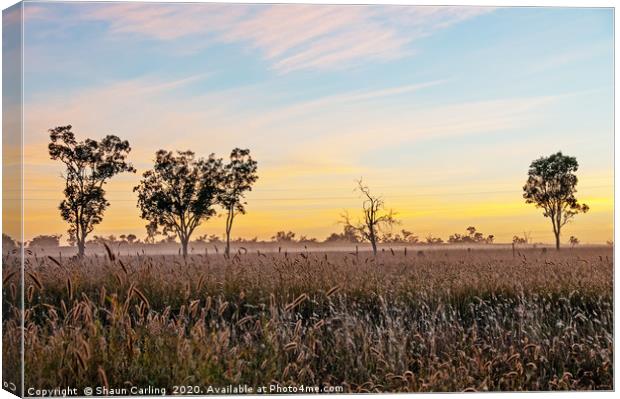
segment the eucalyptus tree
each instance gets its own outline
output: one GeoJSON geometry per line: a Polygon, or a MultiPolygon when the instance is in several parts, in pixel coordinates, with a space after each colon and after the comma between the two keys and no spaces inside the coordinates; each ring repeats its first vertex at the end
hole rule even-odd
{"type": "Polygon", "coordinates": [[[228,258],[230,254],[230,238],[234,220],[237,215],[246,213],[245,205],[247,205],[245,198],[246,192],[251,191],[253,185],[258,178],[257,171],[257,163],[250,155],[250,150],[246,149],[234,148],[230,154],[229,161],[223,168],[223,172],[221,189],[218,196],[218,201],[226,213],[226,224],[225,228],[226,240],[225,254],[228,258]]]}
{"type": "Polygon", "coordinates": [[[77,243],[79,257],[84,257],[86,238],[103,219],[104,210],[110,205],[105,196],[104,185],[114,176],[123,172],[135,172],[135,168],[126,160],[131,149],[129,142],[114,135],[108,135],[99,141],[88,139],[77,141],[70,125],[49,129],[50,141],[48,148],[51,159],[58,160],[64,164],[66,170],[62,175],[65,183],[64,194],[65,198],[59,205],[61,216],[68,224],[69,241],[77,243]]]}
{"type": "Polygon", "coordinates": [[[575,157],[563,155],[560,151],[547,157],[542,157],[532,162],[528,171],[528,177],[526,183],[523,187],[524,192],[523,196],[526,203],[531,204],[543,209],[543,215],[551,220],[555,241],[556,249],[560,250],[560,242],[561,230],[577,213],[586,213],[589,209],[588,205],[579,203],[575,195],[578,179],[576,175],[579,166],[575,157]]]}
{"type": "Polygon", "coordinates": [[[222,160],[217,158],[212,154],[205,158],[197,158],[192,151],[174,151],[159,150],[156,154],[153,169],[144,172],[139,185],[133,188],[138,195],[138,206],[141,212],[141,217],[149,222],[147,230],[157,231],[160,226],[164,235],[172,232],[179,237],[184,258],[188,253],[188,244],[193,233],[198,226],[216,213],[215,209],[220,191],[224,174],[222,160]]]}

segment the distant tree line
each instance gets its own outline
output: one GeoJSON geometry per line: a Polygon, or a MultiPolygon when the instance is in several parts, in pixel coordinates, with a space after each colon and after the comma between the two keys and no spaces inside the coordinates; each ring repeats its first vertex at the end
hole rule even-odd
{"type": "Polygon", "coordinates": [[[449,243],[480,244],[492,244],[494,240],[494,235],[489,235],[485,237],[481,232],[478,232],[474,226],[470,226],[465,230],[469,233],[463,234],[455,233],[449,237],[448,241],[449,243]]]}
{"type": "MultiPolygon", "coordinates": [[[[231,243],[245,244],[252,243],[288,243],[311,244],[360,244],[368,241],[350,226],[344,225],[342,233],[333,233],[323,240],[302,235],[297,238],[297,234],[291,231],[278,231],[268,240],[259,240],[257,236],[249,239],[239,237],[228,241],[231,243]]],[[[178,243],[176,234],[165,235],[158,239],[159,234],[149,239],[148,235],[143,241],[134,234],[122,234],[117,237],[116,235],[102,236],[94,235],[92,239],[88,240],[87,244],[99,245],[106,244],[125,244],[129,245],[138,244],[165,244],[178,243]]],[[[445,243],[442,239],[436,238],[431,235],[422,240],[411,232],[404,229],[397,233],[388,232],[379,234],[376,243],[393,244],[408,244],[412,245],[437,244],[445,243]]],[[[481,238],[480,233],[476,232],[475,227],[471,226],[466,230],[475,232],[467,236],[456,234],[449,237],[448,243],[455,243],[488,244],[493,243],[493,235],[481,238]]],[[[40,235],[27,242],[28,247],[59,247],[62,235],[40,235]]],[[[206,235],[196,237],[192,242],[197,243],[226,244],[226,235],[219,236],[214,234],[206,235]]],[[[8,235],[3,235],[8,247],[16,247],[15,243],[8,235]]],[[[74,247],[75,243],[70,241],[69,245],[74,247]]]]}
{"type": "MultiPolygon", "coordinates": [[[[397,233],[388,232],[381,234],[377,242],[382,244],[411,245],[466,244],[494,244],[494,235],[485,236],[476,230],[475,226],[469,226],[466,230],[468,234],[454,234],[449,236],[447,242],[440,238],[429,235],[423,239],[404,229],[397,233]]],[[[342,233],[332,233],[323,240],[302,235],[297,238],[297,234],[291,231],[279,231],[268,240],[259,240],[258,237],[248,238],[238,237],[229,241],[229,243],[240,244],[267,244],[271,243],[288,244],[360,244],[367,241],[359,235],[349,226],[344,226],[342,233]]],[[[125,245],[178,244],[176,234],[164,235],[160,239],[146,237],[142,240],[134,234],[122,234],[117,237],[116,235],[102,236],[94,235],[92,239],[87,241],[87,244],[98,245],[125,245]]],[[[62,235],[40,235],[25,243],[30,248],[59,248],[62,235]]],[[[215,234],[206,234],[197,237],[190,243],[199,244],[226,244],[226,235],[219,236],[215,234]]],[[[532,244],[530,234],[525,232],[523,236],[513,235],[512,243],[516,245],[523,245],[532,244]]],[[[3,247],[7,249],[14,249],[18,247],[18,243],[7,235],[3,233],[3,247]]],[[[570,236],[569,243],[571,247],[579,246],[580,240],[575,236],[570,236]]],[[[613,241],[607,241],[607,245],[613,246],[613,241]]],[[[75,246],[75,242],[69,242],[69,246],[75,246]]]]}

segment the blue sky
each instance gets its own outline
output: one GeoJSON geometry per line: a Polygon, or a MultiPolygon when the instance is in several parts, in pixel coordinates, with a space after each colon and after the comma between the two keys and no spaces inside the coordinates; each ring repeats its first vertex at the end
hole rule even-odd
{"type": "MultiPolygon", "coordinates": [[[[594,204],[591,215],[579,217],[571,228],[586,242],[611,240],[613,140],[613,14],[611,9],[360,6],[321,6],[186,4],[30,3],[25,4],[25,145],[30,157],[30,189],[42,198],[29,204],[46,222],[31,226],[34,235],[64,228],[56,210],[59,166],[46,159],[47,128],[71,122],[78,135],[89,138],[114,133],[134,144],[133,161],[141,172],[148,167],[155,151],[161,147],[224,155],[235,146],[249,147],[258,160],[262,174],[252,198],[255,204],[238,228],[241,235],[267,237],[277,230],[289,229],[321,238],[339,227],[333,225],[342,209],[354,210],[358,201],[351,191],[360,175],[402,213],[404,229],[446,236],[473,223],[507,241],[515,231],[534,230],[543,242],[552,236],[539,211],[522,203],[519,192],[532,159],[560,150],[577,157],[581,164],[582,194],[594,204]],[[327,199],[287,202],[292,197],[327,199]]],[[[143,232],[130,188],[139,176],[121,176],[109,186],[112,205],[99,233],[143,232]]],[[[217,234],[220,222],[213,220],[204,229],[217,234]]]]}

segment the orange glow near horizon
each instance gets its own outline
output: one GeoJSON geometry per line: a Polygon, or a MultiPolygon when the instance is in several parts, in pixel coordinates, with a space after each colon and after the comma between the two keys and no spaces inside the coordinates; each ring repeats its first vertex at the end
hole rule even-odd
{"type": "MultiPolygon", "coordinates": [[[[392,229],[396,233],[403,229],[411,231],[423,239],[429,234],[446,240],[450,234],[465,232],[466,227],[474,225],[484,235],[493,234],[500,243],[510,242],[513,236],[529,232],[535,242],[551,243],[553,238],[549,221],[542,216],[541,210],[526,204],[521,198],[521,183],[517,178],[510,181],[446,185],[420,184],[409,186],[395,184],[392,172],[382,176],[375,172],[366,180],[372,191],[384,198],[387,207],[395,210],[401,223],[392,229]],[[384,182],[373,187],[373,182],[384,182]]],[[[247,195],[248,213],[237,217],[233,229],[233,237],[254,238],[269,240],[277,231],[284,230],[322,240],[332,233],[341,231],[340,216],[346,210],[355,220],[359,215],[361,200],[355,191],[355,176],[349,172],[329,174],[329,168],[294,170],[284,168],[265,168],[252,192],[247,195]]],[[[40,152],[36,158],[32,153],[30,158],[39,160],[25,167],[25,240],[44,234],[63,234],[63,243],[66,236],[66,226],[59,214],[58,205],[62,198],[62,180],[59,175],[61,166],[44,158],[40,152]]],[[[588,214],[578,216],[562,230],[564,242],[573,234],[584,243],[603,243],[613,239],[613,189],[611,176],[600,175],[580,176],[578,198],[592,207],[588,214]]],[[[111,204],[104,216],[104,220],[91,235],[107,236],[133,233],[140,238],[145,236],[145,221],[140,219],[132,187],[138,182],[141,171],[135,175],[118,175],[106,186],[107,197],[111,204]]],[[[194,234],[194,238],[204,234],[223,236],[225,219],[216,216],[202,224],[194,234]]]]}

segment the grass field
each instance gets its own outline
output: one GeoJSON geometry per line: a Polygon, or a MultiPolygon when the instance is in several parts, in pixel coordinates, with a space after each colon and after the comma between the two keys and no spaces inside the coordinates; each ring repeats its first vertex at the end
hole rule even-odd
{"type": "MultiPolygon", "coordinates": [[[[413,251],[384,251],[375,259],[367,253],[321,253],[239,254],[229,261],[218,255],[170,256],[99,256],[78,260],[41,257],[29,257],[26,272],[25,352],[25,388],[105,386],[150,385],[171,389],[176,385],[268,384],[337,386],[355,392],[613,389],[613,266],[611,247],[553,250],[529,249],[516,252],[492,249],[413,251]]],[[[5,258],[3,301],[4,350],[9,359],[19,362],[19,312],[15,306],[19,289],[17,267],[5,258]]]]}

